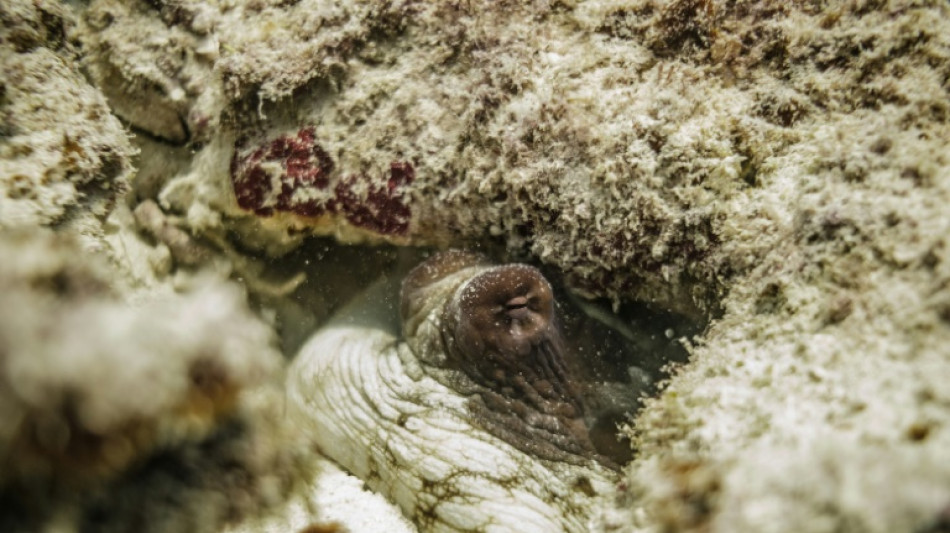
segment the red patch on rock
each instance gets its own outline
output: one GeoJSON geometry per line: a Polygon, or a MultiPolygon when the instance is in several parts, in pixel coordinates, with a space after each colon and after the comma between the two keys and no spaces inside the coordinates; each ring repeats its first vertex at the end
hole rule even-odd
{"type": "Polygon", "coordinates": [[[336,208],[351,224],[377,233],[393,235],[404,235],[408,233],[411,216],[411,211],[408,205],[404,187],[412,182],[415,176],[413,167],[407,162],[393,162],[390,166],[390,175],[385,183],[376,183],[362,174],[352,175],[340,180],[335,188],[336,196],[336,208]]]}
{"type": "Polygon", "coordinates": [[[316,143],[314,127],[306,127],[292,135],[282,135],[249,152],[237,149],[231,163],[231,177],[237,202],[240,207],[261,216],[270,216],[277,212],[287,212],[306,217],[316,217],[326,214],[340,214],[354,226],[385,235],[403,236],[408,234],[411,216],[406,188],[415,178],[414,168],[407,162],[392,162],[387,179],[375,179],[362,174],[355,174],[333,180],[334,162],[323,148],[316,143]]]}
{"type": "Polygon", "coordinates": [[[330,175],[335,165],[328,154],[315,141],[315,132],[313,126],[301,130],[294,136],[286,135],[278,137],[248,154],[241,155],[236,152],[231,164],[231,176],[238,206],[262,216],[272,215],[275,211],[290,212],[303,216],[317,216],[327,211],[328,195],[324,191],[330,186],[330,175]]]}

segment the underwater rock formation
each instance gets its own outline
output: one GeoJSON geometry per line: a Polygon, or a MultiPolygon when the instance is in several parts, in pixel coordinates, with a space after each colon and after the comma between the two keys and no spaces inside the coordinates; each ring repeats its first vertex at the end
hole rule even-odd
{"type": "Polygon", "coordinates": [[[132,173],[132,157],[135,151],[125,130],[111,113],[103,95],[82,76],[79,62],[80,53],[70,31],[76,23],[70,10],[56,3],[11,2],[0,7],[0,161],[0,228],[27,225],[70,227],[82,233],[99,234],[101,222],[126,190],[132,173]]]}
{"type": "MultiPolygon", "coordinates": [[[[519,260],[530,259],[563,274],[572,290],[622,304],[634,301],[712,321],[702,335],[684,340],[691,354],[628,429],[637,449],[608,527],[617,530],[922,531],[945,524],[949,496],[950,402],[945,384],[950,377],[950,263],[946,206],[950,201],[950,86],[950,8],[941,0],[803,2],[686,0],[486,2],[350,2],[263,0],[234,2],[94,0],[75,9],[15,1],[2,7],[4,81],[0,105],[20,133],[0,136],[0,164],[34,168],[3,174],[3,221],[9,215],[43,226],[82,216],[92,234],[130,170],[132,149],[110,109],[129,124],[141,153],[128,202],[154,201],[182,233],[211,242],[232,266],[264,254],[278,264],[314,234],[340,231],[340,239],[399,240],[402,244],[477,244],[519,260]],[[294,212],[256,213],[260,208],[295,204],[292,157],[269,157],[267,200],[238,203],[244,176],[231,167],[283,136],[291,138],[308,130],[332,164],[326,177],[332,185],[354,177],[353,195],[321,221],[294,212]],[[411,164],[414,176],[389,197],[394,162],[411,164]],[[391,199],[410,214],[389,219],[391,199]],[[103,183],[118,184],[99,197],[103,183]]],[[[165,268],[156,283],[171,284],[188,269],[165,268]]],[[[128,228],[118,208],[109,229],[128,228]]]]}
{"type": "MultiPolygon", "coordinates": [[[[178,449],[205,445],[231,457],[232,464],[252,463],[243,447],[277,460],[280,455],[254,445],[239,429],[257,423],[242,404],[241,395],[272,379],[280,364],[271,329],[248,311],[241,289],[207,277],[179,294],[153,295],[134,304],[123,300],[109,280],[111,267],[93,257],[84,259],[75,238],[46,230],[21,228],[0,233],[0,289],[4,296],[0,305],[0,410],[3,414],[0,432],[0,520],[9,531],[34,530],[61,511],[60,506],[101,497],[157,456],[176,462],[178,449]],[[221,443],[216,446],[204,442],[211,437],[221,443]]],[[[126,520],[152,506],[148,501],[126,511],[126,520]]],[[[229,483],[213,482],[222,489],[229,483]]]]}

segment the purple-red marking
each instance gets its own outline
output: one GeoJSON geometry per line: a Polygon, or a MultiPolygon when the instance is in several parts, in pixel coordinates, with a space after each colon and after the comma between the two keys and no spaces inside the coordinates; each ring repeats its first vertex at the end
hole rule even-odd
{"type": "Polygon", "coordinates": [[[384,184],[375,183],[363,174],[352,175],[340,180],[335,189],[336,194],[335,211],[344,215],[352,225],[383,234],[404,235],[408,233],[411,213],[402,188],[414,180],[414,169],[408,162],[393,162],[390,166],[390,176],[384,184]]]}
{"type": "Polygon", "coordinates": [[[416,176],[411,163],[395,161],[390,164],[389,176],[384,180],[371,178],[361,173],[333,178],[334,163],[327,152],[316,142],[314,127],[305,127],[293,135],[282,135],[249,152],[237,150],[231,164],[231,177],[238,206],[261,216],[270,216],[278,212],[287,212],[306,217],[316,217],[326,214],[340,214],[352,225],[385,235],[407,235],[412,215],[406,188],[416,176]]]}

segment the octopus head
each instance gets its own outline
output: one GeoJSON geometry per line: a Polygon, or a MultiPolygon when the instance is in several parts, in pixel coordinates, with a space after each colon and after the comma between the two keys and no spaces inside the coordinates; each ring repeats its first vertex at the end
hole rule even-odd
{"type": "Polygon", "coordinates": [[[551,286],[538,270],[530,266],[515,264],[493,268],[477,276],[464,285],[457,295],[457,306],[460,319],[456,321],[454,334],[461,350],[471,357],[475,354],[489,354],[500,359],[499,364],[507,361],[512,364],[529,357],[534,348],[557,337],[557,329],[554,322],[554,299],[551,286]]]}
{"type": "Polygon", "coordinates": [[[578,418],[582,412],[581,403],[565,363],[565,355],[557,320],[554,294],[551,286],[538,269],[524,264],[509,264],[485,269],[461,285],[445,307],[442,323],[442,331],[449,361],[478,383],[524,403],[542,413],[567,418],[578,418]]]}
{"type": "Polygon", "coordinates": [[[482,256],[468,252],[452,251],[433,256],[409,274],[402,284],[403,333],[413,346],[434,342],[429,350],[419,349],[420,353],[438,353],[423,359],[438,369],[435,373],[449,386],[469,398],[469,406],[475,421],[485,429],[525,452],[540,458],[558,461],[581,462],[591,458],[601,460],[589,433],[584,395],[585,377],[576,366],[581,363],[565,346],[558,318],[557,304],[552,286],[538,269],[524,264],[493,265],[482,256]],[[422,328],[423,323],[438,330],[422,328]]]}

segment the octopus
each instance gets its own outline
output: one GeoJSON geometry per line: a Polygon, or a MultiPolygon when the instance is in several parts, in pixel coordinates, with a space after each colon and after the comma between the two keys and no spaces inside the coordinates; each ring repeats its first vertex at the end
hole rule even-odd
{"type": "Polygon", "coordinates": [[[394,307],[395,279],[380,280],[351,302],[304,344],[291,366],[287,381],[291,410],[300,427],[309,433],[319,450],[397,505],[422,531],[456,532],[483,531],[592,531],[598,518],[593,510],[616,490],[620,458],[599,443],[597,387],[577,379],[579,364],[562,333],[553,288],[538,269],[524,264],[495,265],[477,253],[454,250],[434,255],[410,271],[401,283],[397,321],[394,307]]]}

